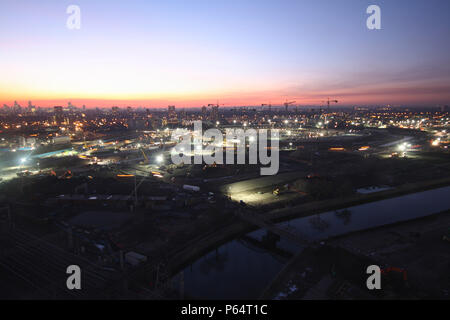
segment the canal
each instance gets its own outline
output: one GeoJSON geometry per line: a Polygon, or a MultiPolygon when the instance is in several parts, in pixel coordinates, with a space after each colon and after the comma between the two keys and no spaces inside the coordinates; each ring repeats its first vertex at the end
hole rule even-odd
{"type": "MultiPolygon", "coordinates": [[[[288,260],[301,249],[301,247],[264,230],[258,230],[224,244],[200,258],[174,277],[174,281],[183,274],[185,295],[191,298],[214,299],[253,299],[258,298],[262,291],[279,272],[288,260]]],[[[351,207],[342,210],[326,212],[307,217],[295,219],[278,224],[310,240],[324,240],[349,233],[424,217],[450,209],[450,186],[379,201],[351,207]]]]}

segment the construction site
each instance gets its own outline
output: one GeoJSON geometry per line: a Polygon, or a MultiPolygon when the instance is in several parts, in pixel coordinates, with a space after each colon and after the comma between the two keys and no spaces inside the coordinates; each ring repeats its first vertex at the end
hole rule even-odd
{"type": "MultiPolygon", "coordinates": [[[[370,222],[352,222],[344,213],[342,218],[351,228],[325,232],[334,222],[321,218],[331,212],[349,210],[353,207],[373,203],[377,205],[390,199],[397,201],[412,193],[419,200],[419,194],[448,187],[450,167],[446,140],[441,128],[422,130],[390,128],[318,128],[310,119],[299,116],[293,121],[289,107],[295,102],[286,101],[284,113],[277,111],[271,115],[280,131],[279,151],[280,165],[278,175],[260,177],[260,165],[196,164],[172,164],[170,157],[177,142],[171,138],[172,129],[145,132],[141,134],[112,132],[97,139],[43,148],[30,152],[15,165],[17,154],[3,152],[0,189],[1,228],[0,263],[4,299],[138,299],[231,298],[254,299],[263,295],[267,298],[310,298],[306,290],[325,278],[327,266],[336,262],[321,260],[321,256],[338,257],[339,268],[355,259],[374,259],[369,253],[354,257],[359,248],[353,246],[351,250],[336,239],[358,232],[364,236],[369,229],[416,219],[446,211],[450,206],[446,197],[438,197],[438,208],[424,207],[414,214],[395,205],[384,210],[391,214],[376,222],[370,220],[368,210],[352,214],[370,222]],[[298,263],[312,269],[315,263],[321,264],[320,274],[305,280],[310,285],[292,295],[284,294],[286,286],[298,278],[298,272],[282,270],[298,263]],[[68,265],[79,265],[84,274],[81,292],[68,290],[66,286],[68,265]],[[248,290],[236,290],[239,286],[230,287],[232,278],[247,281],[248,290]],[[308,219],[305,226],[294,228],[296,219],[308,219]],[[223,290],[214,290],[210,283],[223,284],[223,290]],[[438,134],[439,147],[432,144],[438,134]]],[[[221,131],[238,126],[233,119],[235,110],[223,113],[221,131]]],[[[331,110],[325,109],[315,121],[325,121],[331,110]]],[[[429,296],[445,298],[445,292],[430,291],[429,296]]],[[[445,230],[434,230],[435,236],[445,236],[445,230]]],[[[369,297],[361,292],[351,297],[356,299],[369,297]]],[[[414,291],[409,298],[424,294],[414,291]]],[[[326,100],[327,109],[335,101],[326,100]]],[[[225,141],[223,148],[230,148],[225,141]]],[[[244,121],[240,125],[251,126],[244,121]]]]}

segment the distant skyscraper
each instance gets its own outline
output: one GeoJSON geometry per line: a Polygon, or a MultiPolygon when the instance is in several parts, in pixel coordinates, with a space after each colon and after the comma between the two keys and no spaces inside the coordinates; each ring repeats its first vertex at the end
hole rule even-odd
{"type": "Polygon", "coordinates": [[[171,105],[169,106],[168,107],[168,117],[169,119],[173,119],[177,118],[176,109],[176,107],[172,105],[171,105]]]}
{"type": "Polygon", "coordinates": [[[4,104],[3,107],[3,112],[5,113],[9,113],[10,111],[10,107],[6,104],[4,104]]]}
{"type": "Polygon", "coordinates": [[[173,125],[177,125],[178,123],[178,117],[176,111],[176,107],[172,105],[173,106],[168,106],[168,116],[166,120],[167,124],[173,125]]]}
{"type": "Polygon", "coordinates": [[[211,120],[214,121],[218,121],[219,119],[219,106],[217,105],[213,106],[212,105],[211,120]]]}
{"type": "Polygon", "coordinates": [[[183,108],[181,111],[180,116],[182,120],[186,119],[187,115],[186,110],[183,108]]]}
{"type": "Polygon", "coordinates": [[[14,100],[14,106],[13,108],[14,112],[20,113],[22,108],[21,107],[16,100],[15,102],[14,100]]]}
{"type": "Polygon", "coordinates": [[[31,101],[28,102],[27,111],[29,113],[35,113],[36,111],[35,105],[34,107],[31,101]]]}
{"type": "Polygon", "coordinates": [[[68,109],[71,111],[75,110],[76,108],[69,100],[68,105],[68,109]]]}
{"type": "Polygon", "coordinates": [[[61,106],[54,106],[54,118],[56,125],[60,125],[63,124],[64,120],[64,116],[63,107],[61,106]]]}

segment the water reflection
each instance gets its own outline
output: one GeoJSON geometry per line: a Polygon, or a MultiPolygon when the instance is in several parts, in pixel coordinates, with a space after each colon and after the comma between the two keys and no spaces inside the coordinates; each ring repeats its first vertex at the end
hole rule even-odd
{"type": "Polygon", "coordinates": [[[339,211],[335,211],[335,216],[339,219],[343,221],[341,222],[345,225],[348,225],[351,221],[352,211],[348,209],[346,209],[339,211]]]}
{"type": "Polygon", "coordinates": [[[315,216],[296,219],[289,222],[289,225],[293,226],[305,237],[310,240],[323,240],[332,237],[353,232],[423,217],[432,214],[442,212],[450,208],[450,187],[436,189],[408,195],[350,207],[345,210],[333,211],[326,212],[315,216]]]}
{"type": "Polygon", "coordinates": [[[214,255],[213,253],[212,255],[207,257],[203,260],[201,262],[199,266],[199,269],[202,274],[207,275],[211,273],[212,272],[219,272],[225,270],[225,266],[229,258],[228,252],[219,252],[217,249],[214,255]]]}
{"type": "Polygon", "coordinates": [[[313,228],[321,232],[324,232],[330,225],[327,221],[322,219],[320,215],[316,215],[308,219],[308,221],[313,228]]]}
{"type": "MultiPolygon", "coordinates": [[[[301,249],[297,245],[283,238],[264,230],[258,230],[239,239],[230,242],[209,253],[184,270],[186,293],[192,297],[212,299],[255,299],[277,274],[292,255],[301,249]]],[[[279,224],[281,228],[286,228],[311,240],[320,240],[351,232],[418,218],[445,211],[450,208],[450,186],[423,192],[351,207],[343,210],[331,211],[309,217],[296,219],[279,224]]]]}

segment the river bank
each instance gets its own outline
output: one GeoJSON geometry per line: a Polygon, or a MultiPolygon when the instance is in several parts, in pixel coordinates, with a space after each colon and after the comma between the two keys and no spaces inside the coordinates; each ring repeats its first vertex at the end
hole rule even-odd
{"type": "MultiPolygon", "coordinates": [[[[264,288],[279,272],[288,261],[283,259],[278,253],[282,251],[289,253],[299,252],[304,246],[299,246],[285,239],[264,230],[250,232],[244,237],[233,238],[201,255],[182,269],[186,283],[186,291],[193,297],[209,297],[217,299],[221,299],[234,296],[240,299],[254,298],[258,296],[264,288]],[[245,283],[246,291],[238,290],[236,283],[245,283]],[[251,241],[244,239],[249,237],[251,241]]],[[[323,222],[323,227],[318,228],[311,217],[296,218],[280,224],[280,227],[291,228],[292,232],[297,232],[311,241],[329,241],[337,236],[368,229],[377,228],[384,225],[390,225],[431,215],[450,208],[450,203],[448,197],[449,187],[439,188],[363,204],[346,208],[346,212],[330,211],[313,216],[323,222]]],[[[346,257],[340,260],[347,261],[346,257]]],[[[349,253],[344,252],[344,257],[349,253]]]]}
{"type": "Polygon", "coordinates": [[[448,270],[450,270],[450,253],[448,249],[449,243],[442,238],[448,233],[450,226],[450,210],[442,213],[414,220],[354,233],[338,237],[327,242],[327,246],[320,250],[307,249],[300,252],[288,262],[261,294],[260,299],[286,299],[290,300],[303,299],[372,299],[377,298],[392,299],[396,298],[405,299],[448,299],[450,284],[448,277],[448,270]],[[407,283],[402,282],[403,274],[394,275],[395,284],[392,283],[393,279],[386,279],[386,286],[382,286],[382,290],[375,295],[365,287],[365,268],[371,264],[375,264],[383,268],[393,268],[404,271],[407,276],[407,283]],[[359,274],[345,274],[341,265],[350,265],[354,266],[360,264],[359,274]]]}
{"type": "MultiPolygon", "coordinates": [[[[351,206],[383,200],[411,193],[429,190],[443,186],[450,185],[450,178],[439,179],[404,185],[397,188],[384,191],[372,194],[359,194],[351,197],[318,201],[290,208],[280,209],[261,214],[261,218],[267,221],[279,222],[295,218],[304,217],[331,210],[337,210],[351,206]]],[[[236,218],[233,223],[229,225],[199,237],[187,243],[174,254],[172,256],[169,263],[170,267],[170,272],[174,273],[209,251],[229,241],[247,233],[258,230],[258,227],[243,221],[236,218]]]]}

